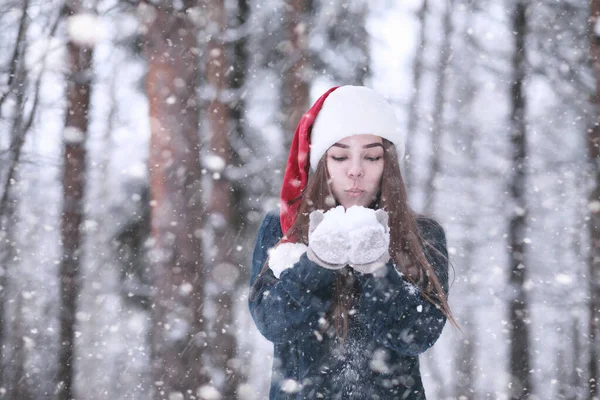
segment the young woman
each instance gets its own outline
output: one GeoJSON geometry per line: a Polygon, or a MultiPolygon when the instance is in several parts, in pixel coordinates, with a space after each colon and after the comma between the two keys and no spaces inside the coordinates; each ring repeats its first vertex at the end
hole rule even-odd
{"type": "Polygon", "coordinates": [[[419,370],[418,355],[433,345],[440,335],[447,318],[453,319],[448,304],[448,266],[445,233],[442,227],[432,219],[415,214],[409,207],[399,163],[404,153],[404,139],[390,105],[379,94],[365,87],[343,86],[328,90],[302,118],[296,130],[287,165],[281,195],[281,210],[268,213],[261,225],[253,255],[249,307],[259,331],[274,344],[274,358],[269,399],[425,399],[419,370]]]}

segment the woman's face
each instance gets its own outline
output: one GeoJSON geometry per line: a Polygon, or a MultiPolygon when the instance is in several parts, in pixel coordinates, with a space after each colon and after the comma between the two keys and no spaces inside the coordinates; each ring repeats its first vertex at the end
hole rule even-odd
{"type": "Polygon", "coordinates": [[[379,191],[383,170],[384,162],[383,157],[384,151],[382,137],[368,134],[360,134],[347,137],[331,146],[326,153],[326,165],[331,180],[330,187],[337,202],[346,208],[356,205],[367,207],[374,201],[379,191]]]}

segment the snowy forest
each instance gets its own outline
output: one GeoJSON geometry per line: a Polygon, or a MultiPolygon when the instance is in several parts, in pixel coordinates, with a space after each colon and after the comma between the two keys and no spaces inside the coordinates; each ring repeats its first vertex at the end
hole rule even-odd
{"type": "Polygon", "coordinates": [[[406,132],[405,179],[412,209],[438,219],[446,231],[451,267],[449,304],[460,328],[447,324],[436,345],[420,357],[424,385],[429,399],[600,399],[600,305],[600,0],[172,0],[0,0],[0,399],[208,399],[267,399],[274,346],[258,333],[248,310],[249,268],[259,223],[268,210],[276,209],[289,147],[298,119],[325,90],[334,85],[367,85],[388,98],[406,132]]]}

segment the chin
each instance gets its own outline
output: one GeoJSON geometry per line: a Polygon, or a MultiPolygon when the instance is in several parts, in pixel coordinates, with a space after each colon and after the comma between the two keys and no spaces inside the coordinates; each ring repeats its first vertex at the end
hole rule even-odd
{"type": "Polygon", "coordinates": [[[357,206],[368,207],[369,203],[368,205],[367,202],[361,199],[357,199],[359,200],[348,200],[343,202],[342,205],[343,205],[345,209],[347,209],[353,206],[357,206]]]}
{"type": "Polygon", "coordinates": [[[346,199],[340,204],[346,209],[353,206],[360,206],[368,208],[377,208],[378,196],[366,196],[356,199],[346,199]]]}

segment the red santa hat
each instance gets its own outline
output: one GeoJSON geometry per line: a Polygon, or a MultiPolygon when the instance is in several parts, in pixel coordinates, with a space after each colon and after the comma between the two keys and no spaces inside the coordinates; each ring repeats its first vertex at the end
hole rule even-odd
{"type": "Polygon", "coordinates": [[[289,154],[280,196],[281,202],[280,222],[284,235],[293,224],[301,202],[301,194],[308,182],[309,170],[314,172],[321,158],[332,145],[346,137],[361,134],[373,134],[389,140],[395,145],[399,160],[403,159],[405,150],[404,135],[400,128],[393,110],[387,101],[378,93],[364,86],[336,86],[325,92],[302,117],[295,131],[289,154]]]}

